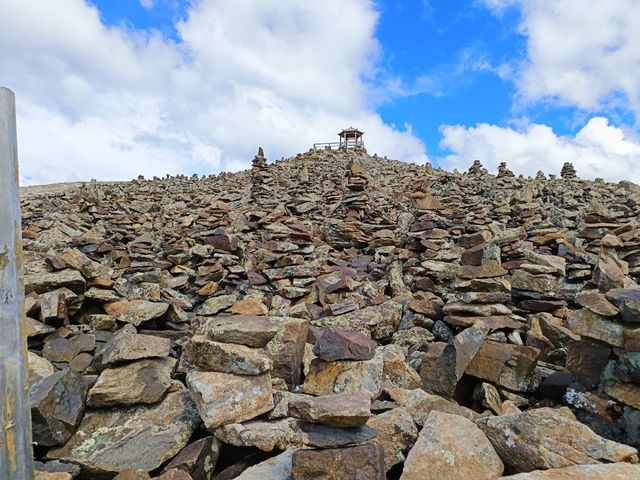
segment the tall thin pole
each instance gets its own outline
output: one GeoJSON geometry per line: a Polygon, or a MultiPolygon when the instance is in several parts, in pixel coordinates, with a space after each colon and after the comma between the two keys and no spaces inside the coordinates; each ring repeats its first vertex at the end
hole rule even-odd
{"type": "Polygon", "coordinates": [[[22,253],[18,171],[15,102],[15,96],[11,90],[0,87],[0,393],[1,397],[0,406],[0,478],[4,480],[33,480],[33,467],[31,443],[31,424],[26,371],[26,318],[23,311],[22,253]]]}

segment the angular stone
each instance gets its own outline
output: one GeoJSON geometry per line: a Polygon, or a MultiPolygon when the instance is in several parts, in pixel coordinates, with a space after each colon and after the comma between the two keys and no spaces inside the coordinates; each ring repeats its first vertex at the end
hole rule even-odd
{"type": "Polygon", "coordinates": [[[384,363],[383,372],[383,380],[386,386],[388,386],[412,389],[422,387],[422,380],[418,372],[405,361],[405,357],[402,349],[394,345],[382,346],[384,363]]]}
{"type": "Polygon", "coordinates": [[[193,322],[192,327],[195,334],[206,335],[209,339],[220,342],[239,344],[255,348],[261,348],[266,346],[278,332],[278,325],[267,317],[262,316],[234,315],[234,316],[209,318],[197,317],[193,322]]]}
{"type": "Polygon", "coordinates": [[[605,462],[625,462],[637,463],[638,457],[637,452],[634,448],[607,440],[597,435],[586,426],[560,411],[549,408],[536,408],[519,414],[479,419],[475,422],[487,436],[503,461],[517,472],[525,472],[537,469],[558,468],[581,464],[593,464],[605,462]]]}
{"type": "Polygon", "coordinates": [[[139,360],[122,366],[104,369],[93,386],[89,391],[86,404],[93,407],[103,407],[119,405],[131,405],[139,403],[155,403],[160,401],[171,384],[171,377],[177,361],[172,358],[156,358],[139,360]]]}
{"type": "Polygon", "coordinates": [[[161,303],[144,300],[124,300],[105,304],[105,312],[115,318],[116,320],[129,323],[137,327],[144,322],[160,317],[165,314],[169,306],[169,303],[161,303]]]}
{"type": "Polygon", "coordinates": [[[567,370],[575,376],[580,382],[580,383],[588,388],[595,388],[600,382],[601,376],[609,360],[611,350],[610,348],[591,341],[571,341],[568,345],[566,364],[567,370]]]}
{"type": "Polygon", "coordinates": [[[297,449],[288,449],[282,453],[247,469],[234,479],[236,480],[292,480],[292,458],[297,449]]]}
{"type": "Polygon", "coordinates": [[[53,335],[48,338],[45,343],[43,349],[43,356],[48,360],[52,362],[70,362],[76,355],[80,353],[81,349],[77,344],[64,337],[53,335]]]}
{"type": "Polygon", "coordinates": [[[590,293],[576,296],[576,302],[583,307],[586,308],[595,313],[607,317],[616,316],[619,312],[618,308],[607,299],[603,293],[590,293]]]}
{"type": "Polygon", "coordinates": [[[373,399],[378,396],[382,387],[384,364],[382,351],[375,355],[371,360],[361,361],[344,361],[326,362],[319,359],[312,360],[302,388],[303,392],[312,395],[326,395],[334,393],[357,393],[365,390],[373,399]]]}
{"type": "Polygon", "coordinates": [[[131,333],[119,333],[99,351],[97,353],[98,363],[104,366],[115,365],[121,363],[145,358],[164,357],[169,357],[171,343],[169,339],[163,338],[153,335],[147,335],[131,333]]]}
{"type": "Polygon", "coordinates": [[[225,424],[246,421],[269,411],[273,408],[271,377],[268,373],[258,376],[241,376],[218,372],[206,372],[192,371],[187,374],[186,381],[205,426],[211,430],[225,424]]]}
{"type": "Polygon", "coordinates": [[[117,472],[132,468],[152,471],[179,452],[187,443],[200,420],[195,406],[188,391],[184,389],[179,389],[166,395],[162,402],[152,405],[141,405],[119,409],[107,409],[88,412],[72,438],[60,449],[49,451],[48,457],[60,459],[78,464],[86,471],[96,475],[104,473],[117,472]]]}
{"type": "Polygon", "coordinates": [[[457,241],[457,245],[461,247],[466,249],[488,242],[493,236],[491,232],[487,230],[482,230],[477,232],[470,234],[460,236],[457,241]]]}
{"type": "Polygon", "coordinates": [[[592,338],[616,347],[624,347],[624,330],[623,326],[616,322],[605,318],[586,309],[572,311],[567,320],[569,328],[575,333],[584,337],[592,338]]]}
{"type": "Polygon", "coordinates": [[[216,429],[215,434],[217,439],[226,444],[242,447],[255,447],[263,451],[284,450],[291,448],[298,448],[304,446],[304,441],[303,434],[296,419],[288,418],[282,419],[265,421],[260,420],[256,420],[243,423],[235,423],[224,425],[216,429]]]}
{"type": "Polygon", "coordinates": [[[273,365],[271,359],[262,351],[244,346],[226,343],[215,342],[202,335],[195,335],[188,341],[183,349],[181,360],[181,369],[193,368],[208,371],[214,371],[233,374],[246,375],[259,375],[269,371],[273,365]]]}
{"type": "Polygon", "coordinates": [[[52,375],[55,373],[55,369],[51,363],[46,359],[39,356],[34,353],[29,351],[27,364],[29,385],[32,385],[39,381],[52,375]]]}
{"type": "Polygon", "coordinates": [[[350,480],[360,478],[370,480],[385,480],[384,454],[382,446],[374,444],[366,445],[337,449],[309,450],[305,449],[296,451],[293,456],[292,463],[293,467],[292,480],[350,480]]]}
{"type": "Polygon", "coordinates": [[[487,261],[479,266],[465,265],[459,268],[458,273],[458,277],[462,279],[483,279],[503,276],[508,274],[508,271],[504,269],[501,265],[494,261],[487,261]]]}
{"type": "Polygon", "coordinates": [[[615,254],[612,254],[601,252],[595,267],[593,271],[592,278],[593,283],[597,285],[599,290],[604,293],[608,292],[612,289],[619,289],[625,287],[625,272],[622,263],[615,254]]]}
{"type": "Polygon", "coordinates": [[[215,315],[220,312],[232,306],[236,303],[237,299],[236,294],[227,294],[211,297],[209,298],[195,309],[195,313],[198,315],[215,315]]]}
{"type": "Polygon", "coordinates": [[[393,466],[403,462],[405,460],[404,451],[414,444],[418,436],[418,431],[411,415],[405,408],[395,408],[378,415],[371,417],[367,423],[367,425],[376,431],[377,435],[372,441],[382,446],[384,451],[385,468],[388,472],[393,466]]]}
{"type": "Polygon", "coordinates": [[[308,320],[289,317],[273,317],[277,323],[279,328],[278,332],[265,347],[268,355],[270,356],[273,362],[272,377],[281,378],[286,382],[288,387],[291,388],[300,384],[301,380],[302,363],[308,330],[309,324],[308,320]]]}
{"type": "Polygon", "coordinates": [[[313,348],[313,353],[319,358],[326,361],[345,360],[368,360],[374,357],[375,352],[376,342],[360,332],[353,332],[331,327],[324,329],[320,337],[313,348]]]}
{"type": "Polygon", "coordinates": [[[461,315],[484,316],[505,315],[509,315],[513,312],[509,308],[501,304],[472,304],[461,302],[452,302],[454,303],[449,303],[444,306],[443,310],[446,315],[461,315]]]}
{"type": "Polygon", "coordinates": [[[344,447],[367,443],[376,437],[376,431],[367,426],[340,428],[319,424],[304,422],[298,422],[303,435],[303,441],[304,445],[317,448],[335,448],[344,447]]]}
{"type": "Polygon", "coordinates": [[[452,397],[458,382],[486,339],[487,328],[480,322],[475,325],[459,333],[450,344],[446,346],[433,366],[423,363],[420,373],[423,383],[423,388],[427,391],[452,397]]]}
{"type": "Polygon", "coordinates": [[[621,313],[622,321],[632,323],[636,323],[640,322],[640,290],[636,289],[635,290],[629,289],[613,289],[606,292],[606,297],[618,307],[621,313]]]}
{"type": "Polygon", "coordinates": [[[531,291],[543,293],[552,291],[557,288],[559,281],[557,277],[551,275],[543,274],[538,275],[529,273],[523,270],[515,270],[512,274],[510,280],[512,288],[520,290],[531,291]]]}
{"type": "Polygon", "coordinates": [[[469,364],[466,373],[480,379],[488,381],[513,391],[533,391],[537,386],[532,381],[531,375],[535,367],[540,351],[532,347],[487,341],[480,348],[475,356],[469,364]]]}
{"type": "Polygon", "coordinates": [[[370,406],[371,400],[368,394],[364,393],[342,393],[301,399],[290,401],[288,409],[288,414],[295,418],[315,423],[319,423],[331,426],[344,428],[349,427],[357,427],[365,424],[371,415],[370,406]]]}
{"type": "Polygon", "coordinates": [[[76,293],[80,293],[84,292],[86,286],[86,282],[81,273],[75,270],[68,269],[50,273],[48,272],[32,274],[27,274],[24,276],[25,294],[35,292],[40,294],[60,288],[67,288],[76,293]]]}
{"type": "Polygon", "coordinates": [[[628,480],[640,478],[640,465],[635,465],[627,463],[614,463],[610,464],[582,465],[576,465],[570,467],[535,471],[502,477],[497,480],[628,480]]]}
{"type": "Polygon", "coordinates": [[[640,410],[640,385],[628,383],[618,383],[605,386],[604,391],[607,395],[622,403],[638,410],[640,410]]]}
{"type": "Polygon", "coordinates": [[[431,412],[436,411],[458,415],[473,420],[480,418],[479,414],[468,408],[459,405],[453,401],[445,399],[445,398],[427,393],[421,389],[406,390],[408,389],[395,388],[389,391],[390,397],[399,405],[407,410],[412,416],[417,425],[422,426],[431,412]]]}
{"type": "Polygon", "coordinates": [[[219,457],[220,449],[220,444],[215,437],[209,436],[195,441],[182,449],[162,471],[165,472],[174,469],[180,469],[188,473],[193,480],[211,480],[211,475],[215,468],[219,457]]]}
{"type": "Polygon", "coordinates": [[[72,435],[75,428],[80,421],[84,412],[86,396],[89,385],[81,375],[71,370],[57,372],[32,385],[29,390],[33,439],[38,445],[51,446],[64,444],[72,435]]]}
{"type": "Polygon", "coordinates": [[[418,439],[407,456],[401,480],[421,480],[427,478],[436,478],[440,480],[453,480],[462,478],[476,480],[494,480],[503,473],[504,466],[500,458],[483,432],[471,421],[461,416],[433,411],[429,415],[419,435],[418,439]]]}
{"type": "Polygon", "coordinates": [[[295,393],[287,391],[273,391],[275,408],[269,413],[268,418],[271,419],[283,418],[288,416],[288,406],[290,402],[296,400],[301,399],[305,399],[314,398],[309,395],[295,393]]]}
{"type": "Polygon", "coordinates": [[[91,287],[86,291],[84,295],[86,300],[88,300],[103,303],[112,302],[116,302],[120,300],[120,297],[116,293],[111,290],[93,287],[91,287]]]}

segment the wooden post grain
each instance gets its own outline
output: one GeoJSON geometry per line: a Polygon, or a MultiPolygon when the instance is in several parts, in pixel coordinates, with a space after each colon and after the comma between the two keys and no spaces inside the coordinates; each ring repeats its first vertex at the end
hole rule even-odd
{"type": "Polygon", "coordinates": [[[31,442],[31,424],[26,371],[27,352],[26,348],[26,319],[23,312],[23,295],[21,230],[18,171],[15,105],[15,98],[13,92],[0,86],[0,394],[2,398],[0,402],[0,480],[33,480],[33,468],[31,442]]]}

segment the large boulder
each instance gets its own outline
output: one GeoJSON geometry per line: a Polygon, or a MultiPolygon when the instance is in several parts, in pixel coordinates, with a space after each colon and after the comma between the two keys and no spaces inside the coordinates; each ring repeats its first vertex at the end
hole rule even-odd
{"type": "Polygon", "coordinates": [[[463,478],[469,480],[494,480],[503,473],[504,466],[500,458],[483,432],[471,421],[461,416],[433,411],[429,415],[423,427],[415,444],[407,456],[401,480],[422,480],[428,478],[432,478],[440,480],[454,480],[463,478]]]}
{"type": "Polygon", "coordinates": [[[86,474],[95,475],[113,473],[129,469],[154,470],[178,453],[187,443],[200,421],[197,409],[186,389],[176,386],[176,390],[168,393],[162,401],[153,405],[139,405],[125,408],[97,410],[87,413],[75,433],[62,448],[49,451],[47,457],[71,462],[80,465],[86,474]]]}
{"type": "Polygon", "coordinates": [[[537,469],[561,468],[575,465],[614,462],[638,463],[638,453],[635,448],[614,442],[599,436],[585,425],[579,422],[565,410],[556,410],[549,408],[537,408],[518,414],[484,418],[475,421],[481,430],[485,433],[504,462],[517,472],[526,472],[537,469]]]}

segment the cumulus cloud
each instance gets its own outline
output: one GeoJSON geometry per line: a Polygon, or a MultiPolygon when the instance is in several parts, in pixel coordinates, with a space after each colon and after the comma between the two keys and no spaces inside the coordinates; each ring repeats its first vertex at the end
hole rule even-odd
{"type": "Polygon", "coordinates": [[[152,9],[154,6],[154,1],[152,0],[140,0],[140,2],[141,6],[147,9],[152,9]]]}
{"type": "Polygon", "coordinates": [[[548,1],[526,0],[484,0],[485,4],[499,14],[512,5],[519,5],[521,12],[520,32],[527,37],[527,56],[515,78],[523,101],[528,102],[546,99],[592,111],[614,107],[621,107],[630,109],[640,122],[640,78],[637,74],[640,62],[640,2],[636,0],[610,0],[598,2],[585,2],[581,0],[560,0],[548,1]]]}
{"type": "Polygon", "coordinates": [[[554,133],[547,125],[531,124],[522,131],[482,123],[474,127],[456,126],[445,126],[441,128],[442,136],[441,147],[450,150],[452,154],[442,159],[440,164],[449,169],[456,168],[466,170],[475,159],[479,159],[488,170],[495,172],[499,163],[504,161],[514,172],[533,176],[539,169],[548,174],[558,174],[564,162],[572,162],[580,177],[593,179],[599,177],[612,181],[629,180],[640,184],[640,142],[629,133],[611,125],[605,117],[594,117],[574,136],[561,136],[554,133]]]}
{"type": "Polygon", "coordinates": [[[365,130],[368,150],[421,164],[427,160],[424,146],[407,127],[401,130],[388,125],[369,107],[367,75],[374,73],[379,49],[374,33],[378,15],[370,0],[308,2],[301,0],[258,2],[247,0],[203,0],[190,4],[183,21],[177,23],[178,41],[167,40],[158,32],[104,26],[97,9],[83,0],[0,0],[0,83],[16,91],[22,183],[41,183],[82,179],[129,179],[140,173],[148,176],[169,173],[208,173],[246,168],[259,144],[272,159],[308,149],[314,141],[332,141],[339,129],[350,124],[365,130]]]}

